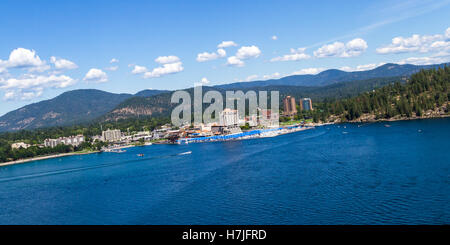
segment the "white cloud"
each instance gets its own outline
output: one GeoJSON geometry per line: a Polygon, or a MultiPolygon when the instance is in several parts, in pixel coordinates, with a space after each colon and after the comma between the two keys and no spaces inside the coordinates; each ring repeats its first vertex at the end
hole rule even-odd
{"type": "Polygon", "coordinates": [[[261,53],[261,51],[257,46],[253,45],[251,46],[243,46],[239,48],[235,55],[236,56],[232,56],[227,59],[227,65],[241,67],[245,64],[242,60],[248,59],[251,58],[258,58],[261,53]]]}
{"type": "Polygon", "coordinates": [[[109,66],[111,67],[107,67],[104,69],[110,71],[114,71],[118,70],[119,67],[117,66],[109,66]]]}
{"type": "Polygon", "coordinates": [[[237,46],[237,44],[233,41],[223,41],[216,47],[221,48],[225,48],[233,46],[237,46]]]}
{"type": "Polygon", "coordinates": [[[275,35],[274,35],[270,38],[273,40],[277,40],[279,38],[275,35]]]}
{"type": "Polygon", "coordinates": [[[204,84],[208,84],[211,82],[206,78],[205,77],[201,79],[200,83],[204,84]]]}
{"type": "Polygon", "coordinates": [[[325,70],[325,68],[305,68],[297,71],[295,71],[288,75],[302,75],[313,74],[311,75],[317,74],[325,70]]]}
{"type": "Polygon", "coordinates": [[[278,72],[276,72],[272,74],[264,75],[263,78],[264,80],[273,79],[281,77],[281,74],[278,72]]]}
{"type": "Polygon", "coordinates": [[[236,57],[240,59],[243,59],[254,58],[258,57],[261,53],[260,49],[257,46],[254,45],[250,46],[243,46],[237,50],[236,57]]]}
{"type": "MultiPolygon", "coordinates": [[[[441,35],[423,36],[415,34],[410,37],[405,38],[403,37],[397,37],[393,38],[391,44],[381,47],[376,49],[376,52],[380,54],[400,53],[413,52],[428,52],[432,50],[441,44],[445,44],[444,40],[444,36],[441,35]]],[[[446,46],[449,47],[449,43],[447,43],[446,46]]]]}
{"type": "Polygon", "coordinates": [[[446,31],[445,35],[447,40],[450,40],[450,27],[446,29],[446,31]]]}
{"type": "Polygon", "coordinates": [[[23,67],[32,67],[41,66],[45,64],[45,62],[41,60],[34,50],[30,50],[22,48],[18,48],[13,50],[10,54],[9,59],[7,62],[7,66],[10,67],[20,68],[23,67]]]}
{"type": "Polygon", "coordinates": [[[134,74],[143,74],[144,79],[145,78],[151,78],[160,77],[164,75],[176,73],[183,71],[184,69],[180,60],[177,56],[160,56],[155,59],[155,62],[162,64],[162,66],[154,68],[151,72],[145,66],[133,65],[130,64],[129,66],[134,66],[134,68],[132,72],[134,74]]]}
{"type": "Polygon", "coordinates": [[[36,71],[41,72],[50,69],[50,68],[45,61],[41,60],[34,50],[31,50],[23,48],[17,48],[12,51],[9,56],[8,60],[0,60],[0,65],[3,69],[8,68],[28,68],[30,72],[36,71]]]}
{"type": "Polygon", "coordinates": [[[137,65],[134,65],[134,69],[132,70],[132,74],[139,74],[147,72],[149,70],[146,67],[137,65]]]}
{"type": "Polygon", "coordinates": [[[151,71],[148,71],[144,73],[144,78],[150,78],[159,77],[164,75],[176,73],[180,72],[184,70],[184,67],[182,66],[182,62],[176,62],[174,63],[170,63],[164,64],[162,65],[164,66],[155,68],[151,71]]]}
{"type": "Polygon", "coordinates": [[[371,70],[376,68],[380,66],[385,64],[386,63],[381,63],[375,64],[377,63],[370,63],[372,64],[359,65],[355,67],[345,66],[338,68],[343,71],[351,72],[356,71],[362,71],[371,70]]]}
{"type": "Polygon", "coordinates": [[[179,57],[175,56],[160,56],[156,58],[155,61],[156,62],[161,64],[165,64],[178,62],[180,61],[179,57]]]}
{"type": "Polygon", "coordinates": [[[429,65],[434,64],[445,63],[450,62],[450,53],[445,53],[447,54],[440,54],[427,57],[410,57],[399,61],[398,64],[405,64],[424,65],[429,65]]]}
{"type": "Polygon", "coordinates": [[[199,62],[203,62],[213,60],[227,56],[226,55],[226,51],[223,49],[221,48],[217,50],[217,52],[210,53],[206,52],[200,53],[198,54],[196,60],[199,62]]]}
{"type": "Polygon", "coordinates": [[[60,70],[65,69],[75,69],[79,67],[73,62],[65,59],[59,58],[54,57],[56,56],[52,56],[51,58],[50,56],[50,61],[53,65],[54,63],[55,68],[60,70]]]}
{"type": "Polygon", "coordinates": [[[26,74],[18,78],[11,78],[4,80],[0,80],[0,89],[6,90],[4,97],[5,100],[17,99],[28,100],[37,97],[41,96],[45,88],[65,88],[71,86],[77,82],[70,77],[63,75],[53,75],[47,76],[30,74],[26,74]]]}
{"type": "Polygon", "coordinates": [[[366,41],[360,38],[357,38],[350,41],[346,44],[346,49],[342,57],[353,57],[358,56],[364,52],[368,47],[366,41]]]}
{"type": "Polygon", "coordinates": [[[111,65],[113,63],[117,63],[120,61],[118,59],[114,58],[113,57],[110,61],[111,65]]]}
{"type": "Polygon", "coordinates": [[[364,40],[360,38],[357,38],[350,41],[345,44],[341,42],[335,42],[331,44],[325,45],[319,48],[315,51],[314,52],[314,56],[319,58],[328,57],[353,57],[358,56],[364,52],[367,48],[368,46],[365,40],[364,40]]]}
{"type": "Polygon", "coordinates": [[[280,56],[273,58],[270,60],[271,62],[282,61],[296,61],[304,59],[309,59],[311,55],[305,54],[305,48],[299,48],[297,49],[292,49],[290,50],[290,54],[285,54],[287,55],[280,56]]]}
{"type": "Polygon", "coordinates": [[[232,56],[227,59],[227,64],[231,66],[235,66],[240,67],[244,66],[244,62],[235,56],[232,56]]]}
{"type": "Polygon", "coordinates": [[[100,69],[94,68],[93,68],[88,71],[83,80],[88,81],[97,82],[101,83],[102,82],[107,82],[108,80],[107,74],[100,69]]]}

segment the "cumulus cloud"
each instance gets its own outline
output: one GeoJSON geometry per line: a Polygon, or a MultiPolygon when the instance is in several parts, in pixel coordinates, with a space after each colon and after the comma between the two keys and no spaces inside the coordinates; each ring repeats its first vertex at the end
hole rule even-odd
{"type": "Polygon", "coordinates": [[[160,56],[155,59],[155,63],[156,62],[162,65],[162,66],[154,68],[154,69],[150,71],[147,67],[143,66],[135,65],[130,64],[129,66],[134,66],[133,70],[132,71],[133,74],[143,74],[144,79],[145,78],[151,78],[160,77],[164,75],[176,73],[183,71],[184,69],[180,60],[177,56],[160,56]]]}
{"type": "Polygon", "coordinates": [[[243,59],[254,58],[258,57],[261,53],[260,49],[257,46],[253,45],[251,46],[243,46],[240,48],[238,50],[235,56],[240,59],[243,59]]]}
{"type": "Polygon", "coordinates": [[[111,65],[113,63],[117,63],[120,61],[118,59],[114,58],[113,57],[110,61],[111,65]]]}
{"type": "Polygon", "coordinates": [[[224,57],[226,56],[226,52],[224,49],[220,48],[217,51],[217,52],[210,53],[206,52],[200,53],[198,54],[196,60],[199,62],[203,62],[213,60],[224,57]]]}
{"type": "Polygon", "coordinates": [[[12,51],[9,56],[8,60],[0,60],[0,67],[3,67],[3,69],[10,68],[27,68],[31,71],[37,71],[41,72],[49,69],[50,68],[45,61],[41,60],[34,50],[31,50],[23,48],[17,48],[12,51]]]}
{"type": "Polygon", "coordinates": [[[274,35],[270,38],[273,40],[277,40],[279,38],[275,35],[274,35]]]}
{"type": "Polygon", "coordinates": [[[159,77],[164,75],[176,73],[180,72],[184,70],[184,67],[182,66],[182,62],[177,62],[173,63],[167,63],[162,65],[164,66],[155,68],[151,71],[148,71],[144,73],[144,78],[150,78],[159,77]]]}
{"type": "Polygon", "coordinates": [[[108,78],[106,73],[100,69],[95,68],[91,68],[86,74],[83,80],[86,81],[97,82],[99,83],[108,81],[108,78]]]}
{"type": "Polygon", "coordinates": [[[405,38],[403,37],[397,37],[393,38],[391,44],[377,48],[376,52],[380,54],[400,53],[415,52],[423,52],[421,53],[427,52],[435,48],[446,46],[450,46],[448,42],[444,42],[444,36],[442,35],[423,36],[415,34],[410,37],[405,38]]]}
{"type": "Polygon", "coordinates": [[[137,65],[134,65],[134,69],[132,70],[132,74],[139,74],[147,72],[149,70],[146,67],[137,65]]]}
{"type": "Polygon", "coordinates": [[[234,46],[238,46],[237,45],[234,41],[223,41],[216,47],[221,48],[225,48],[234,46]]]}
{"type": "Polygon", "coordinates": [[[227,59],[227,64],[231,66],[235,66],[240,67],[244,66],[244,62],[235,56],[232,56],[227,59]]]}
{"type": "Polygon", "coordinates": [[[40,75],[29,74],[25,74],[18,78],[11,78],[0,80],[0,89],[4,90],[6,91],[4,97],[5,100],[17,99],[28,100],[37,97],[41,96],[45,88],[65,88],[71,86],[76,83],[76,80],[68,76],[64,75],[52,75],[48,76],[40,75]]]}
{"type": "Polygon", "coordinates": [[[175,56],[160,56],[155,59],[155,62],[162,64],[174,63],[180,61],[179,57],[175,56]]]}
{"type": "Polygon", "coordinates": [[[227,63],[228,65],[241,67],[245,64],[242,60],[248,59],[251,58],[258,58],[261,53],[261,51],[257,46],[254,45],[250,46],[243,46],[239,48],[235,55],[228,58],[227,63]]]}
{"type": "Polygon", "coordinates": [[[360,38],[357,38],[350,41],[345,44],[341,42],[335,42],[331,44],[325,45],[319,48],[315,51],[314,52],[314,56],[319,58],[328,57],[353,57],[358,56],[364,52],[367,48],[368,46],[365,40],[364,40],[360,38]]]}
{"type": "Polygon", "coordinates": [[[53,57],[50,57],[50,61],[53,65],[54,63],[55,68],[59,70],[68,69],[75,69],[79,67],[73,62],[66,59],[58,58],[54,57],[56,56],[51,56],[53,57]]]}
{"type": "Polygon", "coordinates": [[[304,59],[309,59],[311,55],[305,54],[305,48],[299,48],[297,49],[292,49],[290,50],[290,54],[285,54],[287,55],[280,56],[273,58],[270,60],[271,62],[284,61],[296,61],[304,59]]]}

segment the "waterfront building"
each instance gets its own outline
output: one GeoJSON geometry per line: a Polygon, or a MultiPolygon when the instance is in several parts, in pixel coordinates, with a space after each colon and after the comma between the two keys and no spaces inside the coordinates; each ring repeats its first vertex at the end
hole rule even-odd
{"type": "Polygon", "coordinates": [[[290,117],[296,115],[297,113],[295,98],[290,96],[286,96],[283,101],[284,109],[284,115],[290,117]]]}
{"type": "Polygon", "coordinates": [[[27,144],[23,142],[19,142],[11,144],[11,148],[14,149],[19,149],[21,148],[26,149],[31,146],[29,145],[31,144],[27,144]]]}
{"type": "Polygon", "coordinates": [[[311,99],[309,98],[304,98],[300,100],[300,106],[301,110],[310,111],[308,110],[313,110],[312,103],[311,99]]]}
{"type": "Polygon", "coordinates": [[[102,132],[102,135],[103,141],[109,142],[113,142],[120,141],[121,139],[121,131],[119,129],[113,130],[108,129],[108,130],[102,132]]]}
{"type": "Polygon", "coordinates": [[[245,123],[248,123],[250,127],[256,127],[258,124],[258,120],[257,115],[250,115],[245,118],[245,123]]]}
{"type": "Polygon", "coordinates": [[[49,147],[53,148],[60,144],[76,146],[78,146],[85,141],[84,136],[82,135],[75,135],[77,136],[62,137],[55,139],[45,139],[44,144],[45,147],[49,147]]]}
{"type": "Polygon", "coordinates": [[[238,111],[233,109],[225,108],[220,114],[220,125],[228,127],[234,127],[238,125],[239,124],[238,111]]]}
{"type": "Polygon", "coordinates": [[[272,112],[271,110],[263,109],[259,111],[261,112],[259,119],[259,125],[267,128],[274,127],[278,127],[279,125],[279,114],[277,113],[272,112]]]}

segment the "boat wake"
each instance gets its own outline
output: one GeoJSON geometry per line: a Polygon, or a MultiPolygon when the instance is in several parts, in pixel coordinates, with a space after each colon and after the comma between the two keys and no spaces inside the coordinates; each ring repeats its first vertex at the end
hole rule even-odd
{"type": "Polygon", "coordinates": [[[192,151],[182,152],[182,153],[166,155],[158,156],[143,158],[141,157],[138,159],[131,160],[114,163],[101,164],[92,166],[75,168],[71,168],[52,171],[37,173],[24,175],[5,178],[0,178],[0,183],[12,181],[28,179],[56,175],[70,173],[78,172],[95,169],[127,164],[145,161],[161,158],[175,157],[180,155],[184,155],[191,154],[192,151]]]}

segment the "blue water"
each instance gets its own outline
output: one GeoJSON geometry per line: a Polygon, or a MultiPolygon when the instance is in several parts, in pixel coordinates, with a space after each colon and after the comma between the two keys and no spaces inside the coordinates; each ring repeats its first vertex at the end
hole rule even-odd
{"type": "Polygon", "coordinates": [[[276,137],[230,142],[222,142],[180,145],[155,145],[127,149],[126,154],[104,153],[53,159],[10,166],[0,167],[0,224],[450,224],[450,119],[439,119],[396,122],[389,123],[392,127],[383,127],[387,123],[333,125],[276,137]],[[137,153],[144,153],[145,157],[137,157],[137,153]],[[178,155],[191,150],[192,154],[178,155]]]}

